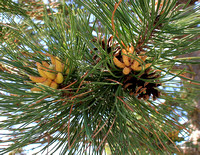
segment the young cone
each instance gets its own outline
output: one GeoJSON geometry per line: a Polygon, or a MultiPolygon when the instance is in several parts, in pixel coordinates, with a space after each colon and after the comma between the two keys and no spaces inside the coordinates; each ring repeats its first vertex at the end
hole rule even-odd
{"type": "Polygon", "coordinates": [[[55,70],[58,72],[63,72],[63,66],[60,59],[57,57],[56,56],[55,63],[55,70]]]}
{"type": "Polygon", "coordinates": [[[44,68],[49,68],[49,64],[45,61],[42,61],[42,66],[43,64],[44,68]]]}
{"type": "Polygon", "coordinates": [[[40,83],[44,82],[47,78],[42,77],[38,77],[29,75],[29,77],[33,82],[40,83]]]}
{"type": "Polygon", "coordinates": [[[47,74],[46,76],[44,69],[39,62],[36,62],[37,68],[39,73],[42,77],[47,78],[47,74]]]}
{"type": "Polygon", "coordinates": [[[64,78],[62,74],[63,73],[58,73],[55,80],[54,81],[59,84],[63,82],[64,78]]]}
{"type": "Polygon", "coordinates": [[[50,86],[50,85],[52,82],[52,80],[51,79],[47,79],[43,82],[42,83],[43,85],[50,86]]]}
{"type": "Polygon", "coordinates": [[[48,78],[52,80],[54,80],[56,77],[56,73],[52,70],[54,70],[54,65],[51,64],[49,67],[50,68],[46,70],[45,73],[48,78]]]}
{"type": "Polygon", "coordinates": [[[127,53],[125,49],[122,49],[123,56],[122,54],[123,61],[126,66],[129,66],[130,64],[129,60],[129,56],[127,56],[127,53]]]}
{"type": "Polygon", "coordinates": [[[51,88],[57,89],[58,88],[58,84],[57,83],[53,81],[50,85],[51,88]]]}

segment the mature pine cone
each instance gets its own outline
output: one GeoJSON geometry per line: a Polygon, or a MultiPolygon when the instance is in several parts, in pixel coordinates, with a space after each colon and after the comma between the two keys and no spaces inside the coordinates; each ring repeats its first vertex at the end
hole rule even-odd
{"type": "Polygon", "coordinates": [[[158,79],[160,76],[160,72],[156,71],[154,71],[149,68],[150,69],[146,69],[142,75],[138,78],[130,75],[126,76],[124,81],[123,82],[124,89],[130,92],[130,95],[134,95],[138,97],[138,99],[141,99],[148,100],[152,94],[153,97],[153,100],[157,100],[155,99],[160,96],[160,92],[156,89],[158,86],[161,86],[161,84],[158,79]],[[142,79],[153,80],[153,82],[146,82],[142,80],[142,79]],[[139,79],[140,77],[141,79],[139,79]]]}
{"type": "MultiPolygon", "coordinates": [[[[110,36],[107,40],[107,42],[105,42],[105,38],[104,36],[102,40],[101,35],[100,33],[98,36],[98,38],[96,37],[91,41],[95,42],[99,41],[98,42],[105,51],[107,51],[108,54],[111,53],[112,50],[116,52],[116,51],[120,50],[120,47],[118,43],[113,43],[113,36],[110,36]]],[[[100,57],[97,57],[99,56],[95,54],[93,57],[93,61],[94,59],[95,63],[98,63],[100,61],[100,57]]],[[[94,50],[96,51],[99,49],[95,47],[94,50]]],[[[93,51],[89,52],[92,53],[92,52],[93,51]]]]}

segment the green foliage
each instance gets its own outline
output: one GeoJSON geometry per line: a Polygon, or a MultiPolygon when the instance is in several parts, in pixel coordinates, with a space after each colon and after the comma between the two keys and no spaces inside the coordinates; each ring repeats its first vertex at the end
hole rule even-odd
{"type": "MultiPolygon", "coordinates": [[[[1,154],[33,144],[41,144],[41,152],[51,147],[48,153],[52,154],[60,149],[60,154],[102,154],[108,145],[112,154],[149,154],[174,153],[178,149],[175,143],[168,135],[171,131],[180,130],[186,134],[188,128],[179,122],[180,115],[192,108],[193,100],[196,95],[194,89],[199,90],[198,84],[193,88],[192,83],[199,84],[200,82],[189,79],[184,76],[185,70],[181,71],[173,69],[174,64],[184,64],[197,63],[196,58],[176,59],[176,56],[196,51],[200,49],[199,39],[196,39],[200,32],[197,26],[200,22],[198,16],[199,7],[179,10],[175,0],[168,2],[164,0],[163,7],[159,8],[162,0],[158,0],[158,8],[153,0],[142,1],[138,0],[122,1],[120,5],[116,8],[117,1],[113,0],[107,1],[86,0],[78,3],[84,9],[80,9],[75,6],[60,3],[61,12],[55,13],[49,6],[44,6],[44,12],[41,20],[32,20],[27,16],[25,11],[16,4],[10,1],[6,2],[6,6],[17,6],[17,15],[21,15],[18,22],[12,12],[3,13],[4,18],[9,18],[9,24],[0,24],[5,29],[9,29],[9,36],[2,41],[0,57],[0,114],[8,119],[1,121],[0,129],[11,131],[4,135],[7,139],[0,142],[4,144],[12,144],[1,150],[1,154]],[[113,58],[116,49],[113,44],[110,54],[107,49],[102,47],[101,41],[104,35],[106,43],[112,34],[114,42],[118,42],[121,49],[133,45],[136,52],[145,51],[148,57],[147,62],[152,63],[151,69],[162,74],[156,79],[163,85],[157,88],[161,92],[161,96],[156,100],[151,97],[147,100],[139,100],[137,96],[131,95],[129,90],[124,89],[123,84],[125,76],[120,69],[116,67],[113,58]],[[29,91],[35,84],[29,79],[29,75],[39,76],[35,62],[50,61],[49,55],[58,56],[64,64],[68,60],[69,66],[64,68],[70,72],[64,75],[64,81],[57,90],[47,86],[40,92],[29,91]],[[178,77],[186,80],[184,86],[178,77]],[[102,37],[94,39],[101,32],[102,37]],[[94,56],[100,57],[98,63],[94,56]]],[[[141,78],[144,69],[137,73],[131,71],[131,76],[142,81],[150,83],[157,83],[154,79],[141,78]]]]}

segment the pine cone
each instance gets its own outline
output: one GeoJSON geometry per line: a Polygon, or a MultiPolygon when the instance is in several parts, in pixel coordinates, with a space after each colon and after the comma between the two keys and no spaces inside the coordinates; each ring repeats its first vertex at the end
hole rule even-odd
{"type": "MultiPolygon", "coordinates": [[[[107,40],[107,42],[105,42],[105,35],[102,40],[101,38],[101,34],[99,34],[97,39],[97,37],[96,37],[91,41],[96,42],[98,41],[99,43],[102,47],[102,49],[104,49],[109,55],[112,51],[112,50],[116,52],[116,51],[120,50],[120,47],[118,43],[113,43],[113,36],[110,36],[107,40]]],[[[95,54],[93,57],[93,61],[94,59],[95,63],[98,63],[100,61],[100,57],[97,57],[99,56],[95,54]]],[[[99,49],[95,47],[94,50],[96,51],[99,49]]],[[[92,51],[89,52],[92,53],[92,51]]]]}
{"type": "Polygon", "coordinates": [[[130,92],[130,95],[134,95],[138,97],[138,99],[141,99],[148,100],[152,94],[153,97],[153,100],[157,100],[155,99],[160,96],[160,93],[156,88],[162,84],[157,82],[159,82],[158,78],[160,77],[160,72],[156,71],[152,71],[150,68],[146,70],[145,71],[139,78],[134,77],[130,75],[126,76],[124,81],[123,84],[124,89],[130,92]],[[146,82],[142,80],[138,79],[140,78],[142,79],[153,80],[154,78],[154,81],[152,82],[146,82]]]}

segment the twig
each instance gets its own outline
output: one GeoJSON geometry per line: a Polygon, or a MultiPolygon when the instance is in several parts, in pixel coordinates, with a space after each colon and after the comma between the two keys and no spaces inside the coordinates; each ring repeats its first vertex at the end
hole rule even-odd
{"type": "MultiPolygon", "coordinates": [[[[112,14],[111,22],[112,24],[112,28],[115,33],[114,17],[114,15],[118,7],[122,1],[123,0],[120,0],[119,3],[115,3],[114,10],[112,14]]],[[[118,36],[118,32],[116,30],[116,35],[118,39],[119,37],[118,36]]]]}
{"type": "MultiPolygon", "coordinates": [[[[111,24],[112,22],[112,28],[115,33],[114,17],[114,15],[118,7],[122,1],[123,0],[120,0],[119,3],[115,3],[114,10],[112,13],[111,24]]],[[[123,41],[121,41],[122,45],[126,48],[125,43],[124,45],[123,41]]],[[[119,40],[119,38],[118,33],[116,30],[116,35],[119,40]]]]}

